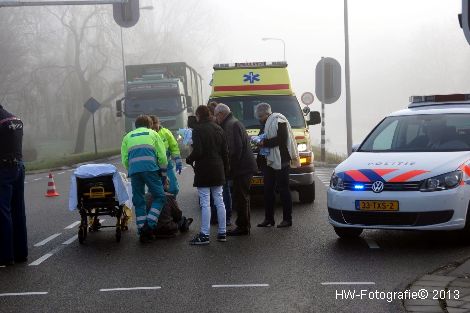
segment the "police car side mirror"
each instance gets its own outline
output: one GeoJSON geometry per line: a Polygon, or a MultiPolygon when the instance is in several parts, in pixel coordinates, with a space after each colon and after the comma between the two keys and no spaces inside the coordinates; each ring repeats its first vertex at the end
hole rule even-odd
{"type": "Polygon", "coordinates": [[[310,112],[310,119],[307,124],[310,125],[316,125],[321,123],[321,116],[319,112],[317,111],[312,111],[314,112],[310,112]]]}
{"type": "Polygon", "coordinates": [[[358,150],[358,149],[360,145],[359,144],[355,144],[353,145],[352,146],[352,150],[350,151],[355,152],[358,150]]]}

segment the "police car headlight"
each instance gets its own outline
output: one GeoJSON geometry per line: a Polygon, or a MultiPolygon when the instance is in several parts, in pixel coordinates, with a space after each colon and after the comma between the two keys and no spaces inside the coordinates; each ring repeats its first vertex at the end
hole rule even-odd
{"type": "Polygon", "coordinates": [[[307,151],[307,144],[298,144],[298,151],[301,152],[307,151]]]}
{"type": "Polygon", "coordinates": [[[425,192],[429,192],[438,191],[456,188],[462,181],[463,175],[462,171],[458,170],[456,171],[437,176],[424,180],[421,185],[420,191],[425,192]]]}
{"type": "Polygon", "coordinates": [[[330,187],[335,190],[339,191],[343,191],[344,189],[344,183],[343,179],[338,176],[337,176],[335,172],[333,172],[333,173],[330,180],[330,187]]]}

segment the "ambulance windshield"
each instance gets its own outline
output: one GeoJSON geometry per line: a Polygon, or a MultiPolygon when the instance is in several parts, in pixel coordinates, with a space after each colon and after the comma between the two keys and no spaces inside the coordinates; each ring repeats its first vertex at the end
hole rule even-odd
{"type": "Polygon", "coordinates": [[[261,128],[261,123],[255,118],[255,109],[256,105],[262,102],[265,102],[271,105],[272,112],[280,113],[287,117],[292,128],[305,128],[306,126],[304,117],[296,97],[294,96],[281,95],[277,96],[266,96],[244,96],[216,98],[210,100],[226,104],[231,110],[234,116],[244,124],[247,129],[257,129],[261,128]]]}
{"type": "Polygon", "coordinates": [[[366,139],[359,149],[358,152],[437,152],[460,151],[470,151],[470,114],[429,114],[427,115],[397,116],[388,117],[379,124],[366,139]]]}

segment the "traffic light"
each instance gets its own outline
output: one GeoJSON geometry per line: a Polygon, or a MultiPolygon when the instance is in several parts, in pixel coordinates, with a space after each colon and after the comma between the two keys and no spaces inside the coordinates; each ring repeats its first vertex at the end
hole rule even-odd
{"type": "Polygon", "coordinates": [[[464,34],[469,44],[470,44],[470,0],[462,0],[462,12],[461,16],[459,13],[459,19],[460,25],[463,29],[464,34]]]}
{"type": "Polygon", "coordinates": [[[117,3],[113,4],[113,13],[114,19],[119,26],[128,28],[134,26],[138,22],[140,15],[139,0],[129,0],[124,3],[117,3]]]}

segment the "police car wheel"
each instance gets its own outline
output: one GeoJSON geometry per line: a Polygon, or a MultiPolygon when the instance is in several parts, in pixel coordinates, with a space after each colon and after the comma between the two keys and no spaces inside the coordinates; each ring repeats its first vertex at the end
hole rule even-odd
{"type": "Polygon", "coordinates": [[[362,228],[350,228],[338,227],[334,227],[334,230],[339,237],[342,238],[347,239],[351,239],[359,237],[362,234],[363,230],[362,228]]]}

